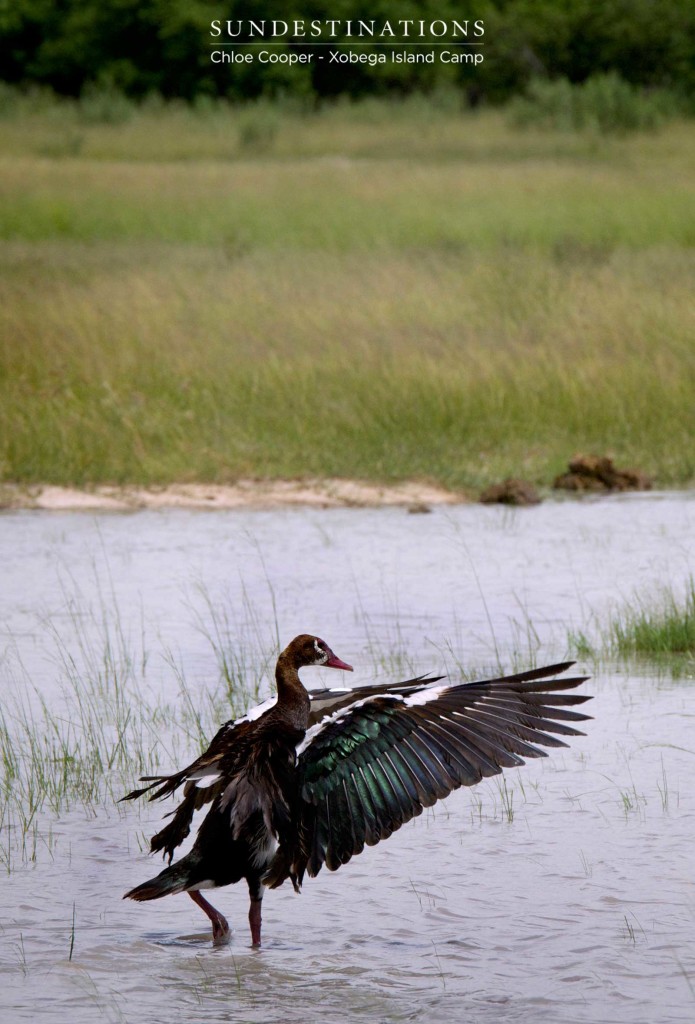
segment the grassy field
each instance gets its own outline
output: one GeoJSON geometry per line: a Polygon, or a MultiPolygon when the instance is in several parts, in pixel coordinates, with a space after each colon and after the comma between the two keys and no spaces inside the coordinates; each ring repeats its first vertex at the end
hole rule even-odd
{"type": "Polygon", "coordinates": [[[473,489],[511,473],[547,484],[577,450],[606,454],[654,475],[659,485],[686,485],[695,479],[695,310],[695,133],[687,122],[623,138],[513,130],[499,113],[465,114],[419,102],[340,107],[312,115],[262,105],[245,111],[156,107],[116,113],[37,103],[6,112],[0,127],[0,479],[28,483],[107,483],[228,482],[240,477],[343,476],[370,480],[429,479],[453,488],[473,489]]]}

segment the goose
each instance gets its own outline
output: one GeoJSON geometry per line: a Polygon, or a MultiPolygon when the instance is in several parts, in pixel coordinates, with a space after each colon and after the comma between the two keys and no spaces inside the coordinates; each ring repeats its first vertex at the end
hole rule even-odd
{"type": "Polygon", "coordinates": [[[242,716],[221,726],[207,750],[184,769],[168,776],[142,776],[145,785],[121,798],[129,801],[148,793],[150,801],[167,797],[183,786],[183,798],[168,824],[151,839],[151,852],[162,851],[169,864],[157,876],[131,889],[124,897],[141,902],[185,892],[211,920],[213,945],[225,945],[232,935],[226,919],[201,893],[246,879],[250,896],[249,922],[253,947],[261,945],[261,904],[266,888],[276,888],[289,878],[298,893],[305,875],[315,877],[324,865],[332,872],[459,787],[472,785],[507,768],[525,764],[524,758],[548,756],[540,747],[565,747],[564,737],[584,735],[571,724],[591,717],[570,709],[592,698],[570,692],[589,677],[555,678],[575,663],[566,662],[478,682],[444,682],[445,676],[424,675],[399,683],[306,691],[298,671],[311,665],[352,672],[320,637],[304,634],[295,637],[279,656],[275,674],[277,695],[242,716]],[[211,804],[189,853],[172,863],[173,854],[189,834],[194,811],[211,804]]]}

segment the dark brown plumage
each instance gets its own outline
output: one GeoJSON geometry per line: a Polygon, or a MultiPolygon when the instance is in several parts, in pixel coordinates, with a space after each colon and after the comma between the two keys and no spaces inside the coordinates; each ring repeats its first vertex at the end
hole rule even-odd
{"type": "Polygon", "coordinates": [[[461,785],[471,785],[508,767],[524,764],[522,758],[546,755],[536,744],[549,747],[566,746],[559,736],[581,735],[571,724],[589,717],[570,708],[590,698],[565,692],[585,681],[585,677],[551,679],[571,666],[570,662],[477,683],[446,684],[438,677],[419,677],[402,683],[307,693],[297,674],[301,667],[318,664],[351,671],[320,638],[301,634],[279,656],[276,671],[277,697],[221,728],[204,754],[175,775],[142,778],[148,784],[124,797],[130,800],[149,792],[151,800],[166,797],[183,785],[183,799],[168,825],[152,838],[151,851],[163,850],[171,866],[125,895],[141,902],[185,890],[211,919],[215,943],[227,942],[230,930],[224,918],[199,892],[247,879],[251,902],[249,916],[253,944],[260,944],[262,891],[290,879],[298,891],[305,874],[316,875],[324,864],[333,871],[368,845],[373,845],[461,785]],[[190,853],[171,865],[172,854],[189,833],[193,812],[207,803],[211,804],[190,853]]]}

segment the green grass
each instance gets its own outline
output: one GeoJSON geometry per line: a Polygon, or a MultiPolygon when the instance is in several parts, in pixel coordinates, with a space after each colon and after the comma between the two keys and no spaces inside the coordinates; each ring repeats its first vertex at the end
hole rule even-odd
{"type": "Polygon", "coordinates": [[[654,475],[660,485],[684,485],[695,479],[693,314],[695,141],[686,123],[623,139],[513,131],[497,113],[475,116],[421,102],[337,107],[312,116],[287,108],[138,108],[110,121],[72,105],[26,101],[20,117],[12,107],[0,127],[0,479],[28,484],[227,482],[243,477],[341,476],[372,480],[429,479],[453,488],[475,488],[510,474],[547,484],[577,450],[605,453],[654,475]],[[55,147],[74,130],[83,139],[73,153],[55,147]]]}
{"type": "Polygon", "coordinates": [[[666,591],[654,606],[642,601],[636,608],[628,608],[614,620],[611,626],[611,632],[614,649],[621,655],[655,656],[678,655],[695,658],[695,582],[691,581],[685,600],[679,601],[672,592],[666,591]]]}
{"type": "Polygon", "coordinates": [[[658,596],[640,596],[614,613],[607,625],[597,629],[595,638],[582,631],[570,636],[570,647],[581,657],[598,659],[603,655],[628,659],[644,659],[668,665],[676,675],[691,674],[695,666],[695,581],[691,581],[684,598],[679,598],[671,589],[665,588],[658,596]]]}

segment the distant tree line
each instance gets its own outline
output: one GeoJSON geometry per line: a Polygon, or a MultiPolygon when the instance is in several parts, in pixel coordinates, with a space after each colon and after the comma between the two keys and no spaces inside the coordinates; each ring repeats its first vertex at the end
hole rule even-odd
{"type": "MultiPolygon", "coordinates": [[[[312,0],[296,7],[273,0],[0,0],[0,79],[22,86],[42,85],[66,95],[78,95],[87,87],[108,87],[138,98],[152,93],[192,100],[201,96],[222,96],[235,100],[281,94],[313,100],[331,96],[403,93],[455,85],[465,90],[470,102],[500,102],[524,91],[531,78],[565,78],[578,84],[596,73],[614,72],[630,83],[652,89],[665,88],[692,99],[695,95],[695,4],[690,0],[447,0],[338,0],[332,3],[312,0]],[[394,21],[406,18],[425,21],[484,20],[484,61],[480,67],[452,64],[359,64],[346,67],[315,60],[306,65],[215,64],[210,61],[211,21],[293,19],[394,21]]],[[[289,35],[274,49],[304,53],[310,42],[289,35]]],[[[361,52],[379,52],[381,46],[367,40],[361,52]]]]}

